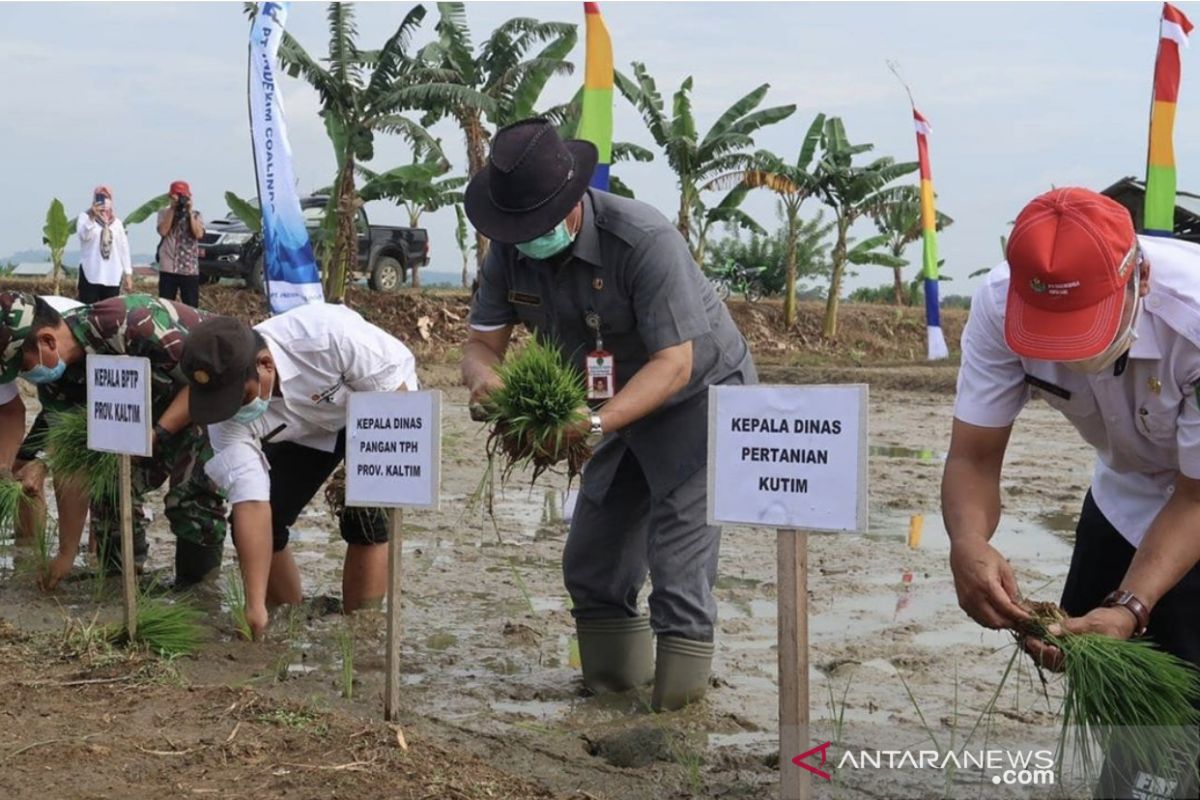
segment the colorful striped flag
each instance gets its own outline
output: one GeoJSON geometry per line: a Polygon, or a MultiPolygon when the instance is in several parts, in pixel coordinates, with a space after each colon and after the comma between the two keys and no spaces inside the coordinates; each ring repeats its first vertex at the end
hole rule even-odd
{"type": "Polygon", "coordinates": [[[1160,27],[1160,37],[1155,66],[1153,99],[1150,121],[1145,202],[1142,228],[1147,235],[1173,236],[1176,193],[1176,168],[1173,141],[1176,106],[1181,76],[1180,46],[1186,46],[1193,25],[1180,10],[1168,3],[1164,3],[1160,27]]]}
{"type": "Polygon", "coordinates": [[[949,355],[943,332],[940,326],[938,258],[936,231],[936,217],[931,168],[928,150],[928,136],[933,130],[927,119],[913,105],[913,114],[916,132],[919,163],[921,216],[923,248],[923,269],[927,330],[927,352],[929,360],[943,359],[949,355]]]}
{"type": "Polygon", "coordinates": [[[599,151],[599,157],[591,181],[591,186],[606,191],[609,186],[609,173],[612,155],[614,70],[611,39],[597,2],[585,2],[586,38],[586,54],[585,77],[582,95],[582,111],[577,133],[577,137],[594,143],[599,151]]]}

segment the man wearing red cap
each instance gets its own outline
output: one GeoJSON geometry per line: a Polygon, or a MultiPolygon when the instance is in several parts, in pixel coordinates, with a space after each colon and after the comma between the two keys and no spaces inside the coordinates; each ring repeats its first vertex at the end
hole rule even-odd
{"type": "MultiPolygon", "coordinates": [[[[1014,420],[1027,401],[1042,400],[1061,411],[1098,454],[1091,487],[1084,500],[1061,606],[1072,617],[1061,625],[1067,632],[1094,632],[1118,638],[1146,636],[1167,651],[1200,666],[1200,626],[1195,625],[1200,596],[1200,366],[1200,246],[1172,239],[1136,236],[1128,210],[1111,199],[1085,189],[1067,187],[1036,197],[1019,214],[1007,247],[1007,262],[993,269],[975,295],[964,334],[952,439],[942,486],[943,517],[951,540],[950,562],[961,607],[981,625],[1010,629],[1026,617],[1012,568],[989,542],[1000,520],[1000,471],[1014,420]]],[[[1102,778],[1105,796],[1131,796],[1119,784],[1139,771],[1113,768],[1111,757],[1102,778]]],[[[1025,644],[1036,660],[1055,669],[1061,665],[1061,652],[1038,640],[1025,644]]]]}
{"type": "Polygon", "coordinates": [[[200,213],[193,208],[190,185],[183,181],[174,181],[169,188],[170,204],[159,213],[157,228],[162,239],[158,249],[159,273],[159,297],[170,300],[178,298],[188,306],[199,307],[199,242],[204,234],[204,222],[200,213]]]}

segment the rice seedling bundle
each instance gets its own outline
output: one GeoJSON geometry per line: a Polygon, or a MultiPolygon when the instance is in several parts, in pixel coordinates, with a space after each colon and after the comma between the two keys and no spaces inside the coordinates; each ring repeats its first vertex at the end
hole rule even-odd
{"type": "Polygon", "coordinates": [[[1118,744],[1135,768],[1159,775],[1168,775],[1181,769],[1195,769],[1197,734],[1200,717],[1195,705],[1200,698],[1200,673],[1192,664],[1164,651],[1145,639],[1122,640],[1098,634],[1051,634],[1047,628],[1069,616],[1054,603],[1026,602],[1023,606],[1034,616],[1020,628],[1019,635],[1039,637],[1063,651],[1066,692],[1062,709],[1063,728],[1059,746],[1072,742],[1084,769],[1089,775],[1110,744],[1118,744]]]}
{"type": "Polygon", "coordinates": [[[87,422],[86,409],[80,408],[67,411],[54,413],[51,417],[44,444],[48,465],[52,474],[67,479],[79,482],[88,492],[91,498],[115,505],[118,501],[119,471],[119,456],[114,453],[89,450],[87,446],[87,422]]]}
{"type": "Polygon", "coordinates": [[[170,602],[160,597],[151,597],[143,593],[138,600],[135,634],[131,641],[124,623],[109,627],[106,632],[106,638],[112,643],[141,645],[162,656],[173,657],[191,654],[199,649],[205,637],[205,628],[199,623],[205,614],[184,600],[170,602]]]}
{"type": "Polygon", "coordinates": [[[572,478],[578,475],[590,454],[590,448],[578,438],[564,448],[563,444],[568,429],[585,421],[587,396],[583,375],[551,344],[534,337],[496,369],[503,385],[490,395],[486,410],[490,433],[487,444],[489,467],[500,458],[502,481],[516,469],[532,466],[534,482],[548,468],[565,460],[568,476],[572,478]]]}

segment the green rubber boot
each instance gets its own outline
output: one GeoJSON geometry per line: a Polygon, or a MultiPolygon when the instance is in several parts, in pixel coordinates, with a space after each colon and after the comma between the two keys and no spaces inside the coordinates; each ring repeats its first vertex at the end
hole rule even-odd
{"type": "Polygon", "coordinates": [[[593,693],[620,692],[647,685],[653,680],[653,641],[649,618],[643,616],[593,620],[575,620],[584,685],[593,693]]]}
{"type": "Polygon", "coordinates": [[[651,705],[654,711],[673,711],[702,698],[708,688],[714,648],[714,643],[691,640],[674,636],[659,636],[657,643],[657,659],[651,705]]]}

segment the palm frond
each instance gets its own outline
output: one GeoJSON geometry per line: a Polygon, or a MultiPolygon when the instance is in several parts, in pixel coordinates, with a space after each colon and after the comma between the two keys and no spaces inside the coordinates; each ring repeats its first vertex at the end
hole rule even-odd
{"type": "Polygon", "coordinates": [[[400,76],[402,66],[411,63],[407,51],[412,35],[420,26],[426,14],[425,8],[418,4],[410,10],[392,35],[385,43],[372,63],[373,71],[366,91],[367,105],[371,105],[371,98],[382,96],[400,76]]]}
{"type": "Polygon", "coordinates": [[[564,60],[577,44],[577,34],[575,28],[571,26],[568,33],[552,41],[541,51],[537,57],[527,62],[531,65],[518,80],[514,89],[511,102],[510,117],[515,121],[532,116],[536,104],[550,78],[557,75],[571,75],[575,66],[564,60]]]}
{"type": "Polygon", "coordinates": [[[644,163],[648,163],[654,161],[654,156],[653,152],[636,144],[628,142],[613,142],[612,147],[612,158],[614,163],[629,161],[634,161],[644,163]]]}
{"type": "Polygon", "coordinates": [[[144,203],[125,215],[123,222],[126,227],[138,224],[144,221],[149,217],[166,207],[170,202],[169,194],[162,194],[144,203]]]}
{"type": "Polygon", "coordinates": [[[474,86],[478,83],[477,68],[472,53],[473,48],[464,4],[460,2],[439,2],[437,6],[439,11],[439,20],[435,28],[439,38],[440,50],[445,62],[456,70],[462,82],[469,86],[474,86]]]}
{"type": "Polygon", "coordinates": [[[701,146],[706,147],[715,139],[725,134],[735,122],[757,107],[763,100],[769,88],[769,83],[764,83],[745,95],[729,107],[717,120],[709,130],[702,141],[701,146]]]}

